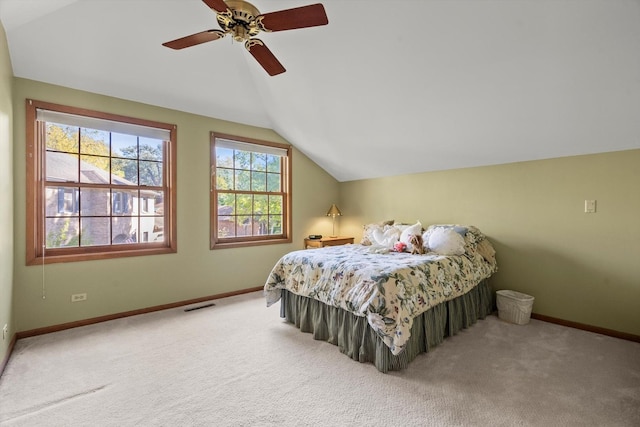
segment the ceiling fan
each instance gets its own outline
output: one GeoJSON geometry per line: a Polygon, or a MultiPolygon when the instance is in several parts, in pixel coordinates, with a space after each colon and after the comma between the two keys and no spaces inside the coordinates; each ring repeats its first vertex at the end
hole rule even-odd
{"type": "Polygon", "coordinates": [[[206,5],[216,12],[217,20],[221,30],[211,29],[164,43],[162,45],[174,49],[182,49],[221,38],[230,33],[235,41],[244,42],[245,47],[271,77],[286,71],[280,62],[260,39],[254,38],[260,31],[272,32],[325,25],[329,23],[323,4],[316,4],[261,14],[257,8],[247,1],[241,0],[202,0],[206,5]]]}

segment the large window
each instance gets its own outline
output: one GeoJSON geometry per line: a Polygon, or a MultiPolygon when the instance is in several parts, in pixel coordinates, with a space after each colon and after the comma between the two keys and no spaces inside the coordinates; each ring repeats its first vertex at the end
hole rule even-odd
{"type": "Polygon", "coordinates": [[[291,158],[291,146],[226,135],[211,133],[211,168],[212,172],[211,187],[211,249],[252,245],[291,242],[290,230],[291,158]]]}
{"type": "Polygon", "coordinates": [[[176,130],[174,125],[147,121],[27,99],[27,265],[175,252],[177,248],[175,207],[176,193],[175,176],[176,154],[176,130]]]}

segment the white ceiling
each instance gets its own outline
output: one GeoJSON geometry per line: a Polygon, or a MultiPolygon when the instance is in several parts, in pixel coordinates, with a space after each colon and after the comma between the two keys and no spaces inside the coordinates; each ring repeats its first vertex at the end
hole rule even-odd
{"type": "MultiPolygon", "coordinates": [[[[0,0],[0,19],[5,29],[15,76],[237,122],[273,129],[340,181],[640,148],[640,0],[322,0],[330,22],[325,26],[259,35],[288,71],[270,78],[239,43],[232,43],[230,37],[178,51],[165,48],[160,43],[218,26],[213,12],[200,0],[0,0]]],[[[262,13],[310,4],[319,0],[253,0],[262,13]]]]}

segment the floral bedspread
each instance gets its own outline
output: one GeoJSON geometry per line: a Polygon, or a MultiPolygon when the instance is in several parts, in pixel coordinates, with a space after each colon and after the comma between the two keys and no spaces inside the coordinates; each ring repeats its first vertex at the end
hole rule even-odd
{"type": "Polygon", "coordinates": [[[295,294],[312,298],[329,305],[344,309],[358,316],[366,316],[370,325],[379,335],[395,356],[404,350],[414,318],[434,306],[457,297],[466,293],[497,270],[496,264],[487,262],[481,255],[472,250],[460,256],[446,256],[434,254],[414,255],[407,253],[372,253],[370,247],[354,244],[291,252],[282,257],[273,268],[263,289],[268,307],[280,299],[282,289],[286,289],[295,294]]]}

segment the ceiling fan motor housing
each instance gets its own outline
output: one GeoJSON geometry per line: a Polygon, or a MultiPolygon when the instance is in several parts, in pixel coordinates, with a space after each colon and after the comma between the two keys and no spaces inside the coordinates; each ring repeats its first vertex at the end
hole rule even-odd
{"type": "Polygon", "coordinates": [[[178,50],[223,38],[227,34],[231,34],[233,40],[244,43],[245,47],[269,75],[273,76],[287,71],[263,42],[255,37],[260,32],[274,32],[319,26],[329,24],[323,5],[319,3],[310,5],[281,10],[264,14],[260,14],[259,10],[249,2],[242,0],[202,0],[208,7],[216,13],[217,21],[222,30],[212,29],[202,31],[161,44],[171,49],[178,50]]]}
{"type": "Polygon", "coordinates": [[[224,32],[230,32],[233,36],[234,40],[239,41],[245,41],[259,33],[261,29],[255,19],[261,14],[255,6],[248,2],[240,0],[229,0],[224,3],[226,3],[231,13],[226,12],[218,13],[217,16],[218,23],[224,32]]]}

